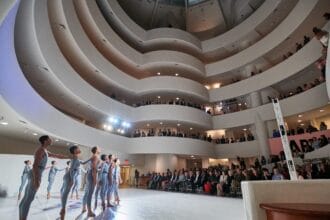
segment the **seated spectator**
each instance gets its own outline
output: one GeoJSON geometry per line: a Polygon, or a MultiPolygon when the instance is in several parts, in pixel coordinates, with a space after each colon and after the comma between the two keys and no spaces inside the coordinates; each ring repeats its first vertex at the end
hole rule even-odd
{"type": "Polygon", "coordinates": [[[320,138],[320,147],[324,147],[324,146],[328,145],[329,141],[328,143],[328,140],[325,135],[321,135],[320,138]]]}
{"type": "Polygon", "coordinates": [[[327,124],[326,126],[325,122],[322,121],[320,124],[320,131],[328,130],[327,129],[327,124]]]}
{"type": "Polygon", "coordinates": [[[267,164],[267,160],[266,160],[265,156],[261,156],[261,163],[262,165],[266,165],[267,164]]]}
{"type": "Polygon", "coordinates": [[[261,181],[262,180],[272,180],[272,177],[267,168],[263,168],[262,171],[261,181]]]}
{"type": "Polygon", "coordinates": [[[280,132],[278,130],[274,129],[273,132],[273,136],[272,134],[273,138],[275,138],[280,137],[280,132]]]}
{"type": "Polygon", "coordinates": [[[320,141],[315,137],[313,137],[312,148],[315,150],[320,148],[320,141]]]}
{"type": "Polygon", "coordinates": [[[283,175],[279,172],[278,168],[273,168],[273,173],[272,180],[284,180],[284,179],[283,175]]]}
{"type": "Polygon", "coordinates": [[[220,175],[219,182],[216,187],[217,187],[217,195],[219,196],[223,196],[225,191],[224,188],[225,188],[225,184],[228,184],[228,172],[226,171],[222,171],[222,174],[220,175]]]}
{"type": "Polygon", "coordinates": [[[311,125],[308,125],[307,129],[306,127],[306,132],[309,133],[315,132],[319,130],[318,129],[310,124],[311,125]]]}
{"type": "Polygon", "coordinates": [[[297,128],[297,134],[304,134],[305,133],[303,128],[299,126],[297,128]]]}

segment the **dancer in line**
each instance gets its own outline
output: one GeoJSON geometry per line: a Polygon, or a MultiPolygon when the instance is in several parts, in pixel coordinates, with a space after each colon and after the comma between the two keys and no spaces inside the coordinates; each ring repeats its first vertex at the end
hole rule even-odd
{"type": "Polygon", "coordinates": [[[81,152],[80,148],[77,146],[71,146],[69,150],[71,155],[72,155],[71,165],[68,171],[64,176],[63,179],[63,183],[61,193],[61,202],[62,208],[60,212],[60,216],[61,220],[64,220],[66,211],[66,205],[68,197],[74,182],[74,181],[78,175],[79,177],[80,164],[84,164],[90,161],[81,162],[78,158],[81,152]]]}
{"type": "Polygon", "coordinates": [[[67,161],[66,163],[67,165],[65,169],[65,173],[69,172],[70,166],[71,161],[67,161]]]}
{"type": "Polygon", "coordinates": [[[115,160],[114,158],[114,162],[113,177],[113,191],[115,198],[115,204],[119,205],[120,201],[119,194],[119,184],[123,183],[122,182],[120,171],[120,161],[117,157],[115,160]]]}
{"type": "Polygon", "coordinates": [[[50,195],[51,189],[55,180],[55,175],[56,177],[57,172],[62,171],[66,168],[60,169],[59,170],[56,166],[57,161],[56,163],[56,161],[52,161],[51,163],[50,172],[49,170],[48,180],[47,195],[47,199],[50,199],[50,195]]]}
{"type": "Polygon", "coordinates": [[[24,160],[24,164],[25,164],[23,172],[21,178],[21,184],[19,188],[18,200],[22,199],[21,198],[21,195],[22,191],[28,180],[30,171],[31,169],[31,162],[30,160],[26,160],[25,162],[24,160]]]}
{"type": "Polygon", "coordinates": [[[87,173],[87,171],[81,167],[80,167],[78,171],[78,175],[76,175],[74,180],[72,189],[71,194],[71,198],[72,200],[75,192],[76,196],[77,201],[79,198],[79,190],[81,186],[81,173],[84,172],[82,173],[87,173]]]}
{"type": "Polygon", "coordinates": [[[89,164],[90,162],[89,168],[87,172],[87,182],[85,188],[85,193],[83,199],[83,206],[82,213],[86,212],[86,205],[87,207],[87,212],[88,210],[87,216],[90,217],[95,217],[95,215],[92,211],[91,205],[92,201],[92,197],[94,192],[95,186],[97,182],[97,172],[99,161],[100,163],[99,157],[100,151],[99,147],[93,147],[91,151],[92,152],[92,156],[90,159],[89,164]]]}
{"type": "Polygon", "coordinates": [[[29,178],[29,180],[28,184],[25,189],[25,193],[23,198],[19,206],[19,219],[22,220],[26,220],[28,215],[29,210],[32,202],[33,201],[38,190],[40,186],[43,172],[44,171],[47,164],[48,158],[48,157],[52,157],[60,159],[69,159],[69,157],[64,155],[49,153],[48,148],[52,143],[52,141],[50,137],[46,135],[39,137],[39,141],[41,145],[36,151],[34,155],[34,161],[32,170],[30,172],[31,178],[29,178]]]}
{"type": "MultiPolygon", "coordinates": [[[[105,199],[108,187],[108,181],[109,163],[109,159],[107,155],[103,154],[102,156],[101,154],[101,160],[103,161],[100,166],[100,169],[98,179],[98,187],[100,191],[100,196],[102,204],[102,209],[105,210],[105,199]]],[[[95,204],[94,208],[96,209],[97,207],[98,195],[98,191],[96,191],[95,198],[95,204]]]]}
{"type": "Polygon", "coordinates": [[[113,207],[113,205],[111,203],[111,198],[113,191],[113,171],[114,165],[111,153],[110,155],[108,155],[109,164],[108,173],[108,181],[107,198],[107,206],[109,207],[113,207]]]}

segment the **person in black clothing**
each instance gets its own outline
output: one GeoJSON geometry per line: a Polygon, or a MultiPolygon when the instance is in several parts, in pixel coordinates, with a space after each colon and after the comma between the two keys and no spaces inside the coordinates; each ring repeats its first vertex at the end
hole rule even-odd
{"type": "Polygon", "coordinates": [[[139,184],[139,178],[140,174],[138,170],[136,168],[135,170],[134,178],[135,180],[135,187],[138,188],[139,184]]]}
{"type": "Polygon", "coordinates": [[[305,35],[304,38],[303,44],[305,45],[310,41],[310,37],[309,37],[305,35]]]}

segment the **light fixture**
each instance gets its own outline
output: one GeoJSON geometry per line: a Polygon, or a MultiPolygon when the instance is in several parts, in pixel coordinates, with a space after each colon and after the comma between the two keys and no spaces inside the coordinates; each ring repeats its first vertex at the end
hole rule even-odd
{"type": "Polygon", "coordinates": [[[190,126],[190,130],[193,130],[192,126],[191,128],[190,126]]]}
{"type": "Polygon", "coordinates": [[[195,156],[193,155],[189,156],[192,158],[195,156]]]}
{"type": "Polygon", "coordinates": [[[39,135],[36,133],[35,133],[31,133],[35,136],[39,135]]]}
{"type": "Polygon", "coordinates": [[[130,124],[129,123],[124,121],[123,123],[122,121],[122,126],[126,128],[129,128],[130,126],[130,124]]]}
{"type": "Polygon", "coordinates": [[[149,125],[151,124],[147,124],[147,127],[151,126],[149,125]]]}
{"type": "Polygon", "coordinates": [[[244,127],[243,131],[247,131],[246,127],[245,129],[244,127]]]}
{"type": "Polygon", "coordinates": [[[1,125],[8,125],[8,122],[2,121],[4,122],[0,122],[1,125]]]}
{"type": "Polygon", "coordinates": [[[238,102],[238,106],[241,106],[243,104],[239,103],[238,102]]]}
{"type": "Polygon", "coordinates": [[[161,75],[160,71],[159,73],[158,71],[157,75],[161,75]]]}
{"type": "Polygon", "coordinates": [[[114,117],[110,117],[109,121],[114,124],[116,124],[120,121],[118,119],[114,117]]]}
{"type": "Polygon", "coordinates": [[[55,139],[55,142],[58,142],[59,140],[60,139],[55,139]]]}
{"type": "Polygon", "coordinates": [[[303,117],[303,115],[299,114],[301,115],[298,115],[299,118],[303,117]]]}
{"type": "Polygon", "coordinates": [[[303,121],[301,120],[296,121],[299,123],[300,123],[303,121]]]}
{"type": "Polygon", "coordinates": [[[176,96],[176,100],[179,100],[181,98],[177,97],[176,96]]]}
{"type": "Polygon", "coordinates": [[[70,143],[66,143],[67,146],[71,144],[70,143]]]}
{"type": "Polygon", "coordinates": [[[157,96],[158,99],[162,98],[160,97],[162,96],[157,96]]]}
{"type": "Polygon", "coordinates": [[[321,112],[322,112],[326,111],[323,109],[318,110],[321,112]]]}
{"type": "Polygon", "coordinates": [[[304,126],[304,124],[302,123],[299,125],[304,126]]]}
{"type": "Polygon", "coordinates": [[[164,124],[162,123],[164,122],[160,122],[160,125],[164,124]]]}
{"type": "Polygon", "coordinates": [[[175,73],[175,76],[179,76],[179,74],[177,73],[175,73]]]}
{"type": "Polygon", "coordinates": [[[177,125],[178,127],[182,125],[178,123],[177,125]]]}
{"type": "Polygon", "coordinates": [[[205,88],[208,90],[210,90],[210,86],[209,85],[205,85],[205,88]]]}

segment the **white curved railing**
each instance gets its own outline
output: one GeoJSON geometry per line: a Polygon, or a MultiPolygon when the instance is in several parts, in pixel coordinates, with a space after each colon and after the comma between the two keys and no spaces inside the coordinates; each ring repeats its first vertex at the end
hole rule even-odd
{"type": "MultiPolygon", "coordinates": [[[[193,76],[195,75],[198,77],[203,78],[205,74],[204,64],[198,59],[188,54],[180,52],[165,50],[157,51],[153,51],[143,54],[128,45],[112,30],[112,34],[103,37],[97,40],[98,43],[94,42],[101,52],[106,48],[110,52],[103,54],[108,60],[123,70],[129,70],[131,73],[141,77],[148,75],[154,74],[158,71],[157,68],[163,66],[171,69],[173,76],[175,72],[189,73],[193,76]],[[110,46],[108,42],[112,42],[110,46]],[[116,57],[115,54],[119,54],[116,57]]],[[[49,10],[58,10],[58,13],[54,14],[54,16],[49,19],[54,21],[59,20],[68,23],[71,21],[71,17],[76,17],[76,13],[80,20],[81,25],[86,29],[88,28],[92,29],[93,27],[92,20],[93,22],[93,17],[90,13],[88,8],[87,3],[96,5],[95,1],[75,1],[76,11],[73,5],[72,0],[68,1],[58,2],[49,1],[49,10]],[[65,12],[61,12],[58,9],[63,9],[65,12]]],[[[85,32],[91,37],[96,37],[89,31],[85,32]]],[[[108,30],[110,27],[108,24],[108,30]]]]}
{"type": "Polygon", "coordinates": [[[312,10],[318,6],[319,0],[300,0],[294,8],[286,18],[270,33],[262,39],[253,45],[238,53],[232,56],[217,62],[212,63],[205,66],[206,70],[206,77],[218,76],[224,73],[237,69],[246,65],[263,56],[288,38],[304,21],[308,17],[312,10]]]}
{"type": "MultiPolygon", "coordinates": [[[[330,40],[328,42],[327,54],[326,61],[326,76],[325,76],[327,80],[326,84],[328,96],[329,100],[330,98],[330,40]]],[[[329,26],[327,30],[328,32],[330,31],[330,27],[329,26]]],[[[329,37],[330,39],[330,34],[329,33],[329,37]]]]}
{"type": "MultiPolygon", "coordinates": [[[[284,117],[302,113],[305,112],[322,107],[328,104],[328,98],[326,90],[326,83],[322,83],[322,84],[304,92],[290,97],[279,101],[280,102],[283,114],[284,117]]],[[[273,111],[273,107],[271,103],[257,107],[233,113],[216,116],[212,116],[213,126],[214,129],[223,129],[237,127],[245,125],[254,124],[255,122],[255,115],[259,114],[262,120],[265,121],[276,119],[273,111]]]]}
{"type": "Polygon", "coordinates": [[[123,10],[116,0],[114,1],[109,1],[99,0],[100,7],[109,23],[113,25],[117,32],[121,34],[132,46],[143,51],[157,50],[164,47],[166,45],[175,43],[175,47],[172,48],[176,50],[181,48],[185,51],[203,59],[222,55],[227,51],[225,47],[230,45],[240,40],[249,35],[251,31],[257,28],[261,23],[272,15],[274,11],[279,5],[281,1],[266,0],[256,11],[243,22],[227,32],[214,38],[207,40],[201,42],[192,35],[181,30],[169,28],[157,28],[152,30],[146,31],[136,24],[123,10]]]}
{"type": "Polygon", "coordinates": [[[222,87],[215,89],[209,90],[210,100],[212,102],[218,101],[220,96],[224,100],[232,98],[241,96],[252,92],[257,91],[275,84],[288,78],[302,71],[308,67],[314,64],[322,55],[322,48],[314,37],[309,43],[296,53],[284,61],[276,65],[262,73],[254,76],[232,84],[222,87]]]}
{"type": "Polygon", "coordinates": [[[46,2],[36,1],[34,6],[30,3],[22,3],[22,13],[27,13],[26,17],[17,16],[17,36],[26,36],[24,40],[16,41],[16,47],[20,61],[28,77],[32,75],[36,79],[35,83],[41,93],[48,97],[47,100],[51,100],[54,105],[70,113],[74,113],[78,103],[79,112],[86,111],[87,119],[94,117],[95,122],[103,123],[106,118],[110,116],[116,116],[130,122],[140,122],[148,119],[148,115],[153,119],[190,122],[192,124],[197,124],[208,129],[212,127],[211,121],[208,115],[202,111],[192,108],[180,106],[149,106],[141,107],[136,109],[127,105],[118,102],[104,95],[92,87],[79,77],[79,76],[66,61],[59,50],[53,37],[50,27],[45,26],[42,21],[47,17],[46,2]],[[48,81],[46,88],[42,85],[39,87],[39,80],[48,81]],[[59,99],[53,100],[60,92],[64,94],[59,99]],[[35,15],[36,19],[32,19],[33,12],[30,12],[35,6],[35,15]],[[37,65],[47,68],[47,70],[40,68],[29,68],[37,65]],[[147,109],[157,109],[157,115],[147,109]],[[25,46],[29,43],[33,47],[27,50],[25,46]],[[182,112],[178,118],[176,112],[182,112]],[[144,113],[138,110],[145,109],[144,113]]]}
{"type": "Polygon", "coordinates": [[[246,142],[240,142],[229,144],[221,144],[215,145],[215,156],[218,158],[235,158],[238,156],[245,158],[243,157],[250,157],[259,156],[259,149],[258,145],[259,145],[258,141],[250,141],[246,142]]]}
{"type": "MultiPolygon", "coordinates": [[[[1,97],[19,116],[19,117],[40,130],[40,131],[59,138],[83,145],[88,146],[98,145],[114,152],[135,153],[133,152],[154,153],[196,154],[208,156],[213,155],[214,149],[213,145],[199,140],[191,139],[164,137],[153,138],[151,141],[143,141],[143,139],[131,139],[109,133],[89,127],[70,118],[57,110],[48,103],[34,90],[25,77],[21,70],[16,57],[14,45],[14,26],[17,7],[15,7],[6,18],[0,30],[0,56],[7,59],[0,59],[1,71],[0,91],[1,97]],[[144,145],[149,142],[149,146],[144,145]],[[171,146],[167,145],[171,142],[171,146]],[[165,141],[163,139],[170,139],[165,141]]],[[[18,20],[22,16],[28,20],[28,15],[34,4],[27,1],[22,1],[20,7],[20,12],[18,15],[18,20]]]]}

